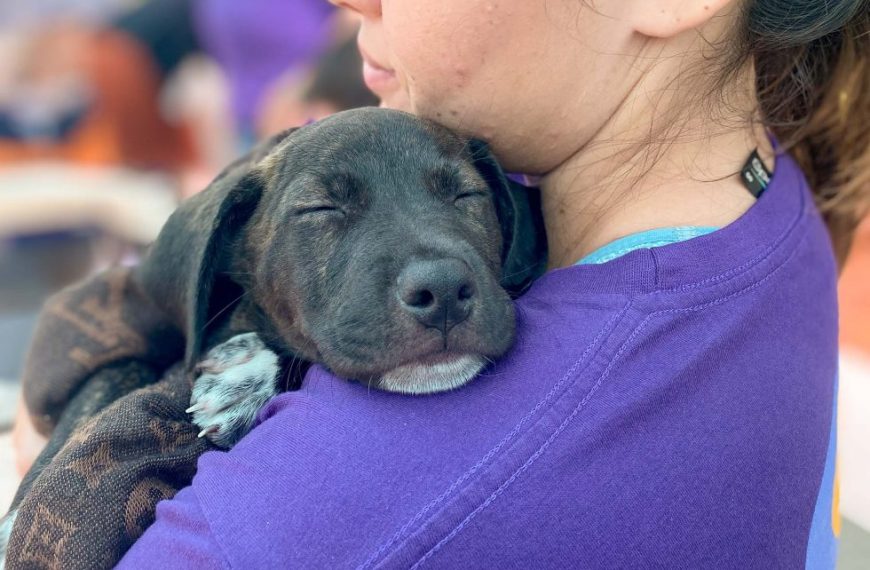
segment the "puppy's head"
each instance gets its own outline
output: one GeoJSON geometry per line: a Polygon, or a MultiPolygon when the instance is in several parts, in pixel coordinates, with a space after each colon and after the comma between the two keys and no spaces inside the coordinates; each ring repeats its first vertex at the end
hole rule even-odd
{"type": "MultiPolygon", "coordinates": [[[[213,280],[223,272],[244,290],[259,312],[261,327],[268,340],[307,360],[321,362],[341,376],[357,379],[386,390],[424,394],[460,386],[478,373],[487,361],[503,355],[514,338],[514,308],[500,281],[517,222],[511,193],[500,170],[484,145],[460,137],[436,125],[399,112],[376,109],[347,111],[283,136],[262,160],[258,160],[209,206],[216,220],[206,232],[211,232],[205,256],[222,262],[200,264],[196,280],[213,280]]],[[[199,306],[199,326],[215,311],[207,290],[192,303],[199,306]]]]}

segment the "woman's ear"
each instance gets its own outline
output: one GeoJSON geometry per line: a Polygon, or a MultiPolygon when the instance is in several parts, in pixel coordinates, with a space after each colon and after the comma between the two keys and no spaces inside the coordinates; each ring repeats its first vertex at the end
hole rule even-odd
{"type": "Polygon", "coordinates": [[[634,30],[639,33],[649,37],[664,39],[675,36],[685,31],[698,28],[704,25],[715,15],[736,1],[734,0],[635,0],[629,3],[630,7],[625,12],[634,30]]]}

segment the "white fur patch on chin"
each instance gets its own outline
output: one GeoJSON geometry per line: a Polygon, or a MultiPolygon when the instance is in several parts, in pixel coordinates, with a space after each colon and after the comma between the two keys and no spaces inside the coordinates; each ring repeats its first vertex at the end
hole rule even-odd
{"type": "Polygon", "coordinates": [[[380,379],[380,388],[387,391],[416,395],[433,393],[445,391],[460,387],[476,376],[484,367],[486,362],[482,357],[474,355],[464,355],[448,361],[431,364],[411,364],[399,366],[383,375],[380,379]]]}

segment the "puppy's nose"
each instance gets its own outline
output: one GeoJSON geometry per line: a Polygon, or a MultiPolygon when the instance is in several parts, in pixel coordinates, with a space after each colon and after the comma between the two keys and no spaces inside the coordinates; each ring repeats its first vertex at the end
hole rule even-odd
{"type": "Polygon", "coordinates": [[[446,335],[452,327],[466,319],[470,313],[473,299],[476,292],[470,270],[465,263],[457,259],[441,259],[426,261],[416,261],[409,264],[400,275],[398,281],[398,294],[402,307],[416,318],[423,326],[439,329],[446,335]]]}

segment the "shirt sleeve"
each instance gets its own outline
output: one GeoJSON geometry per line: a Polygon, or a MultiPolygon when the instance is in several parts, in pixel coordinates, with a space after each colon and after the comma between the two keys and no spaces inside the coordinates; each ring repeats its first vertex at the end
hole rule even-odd
{"type": "Polygon", "coordinates": [[[127,553],[116,568],[127,569],[155,568],[214,569],[229,569],[229,565],[224,557],[200,506],[195,490],[191,486],[179,491],[172,500],[159,502],[156,511],[156,520],[127,553]]]}

